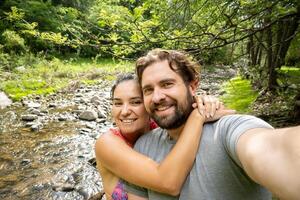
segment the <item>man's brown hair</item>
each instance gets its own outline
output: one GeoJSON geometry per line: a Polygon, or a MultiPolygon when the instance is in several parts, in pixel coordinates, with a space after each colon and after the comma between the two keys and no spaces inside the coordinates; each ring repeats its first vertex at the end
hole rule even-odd
{"type": "Polygon", "coordinates": [[[171,69],[180,75],[186,84],[187,84],[193,81],[198,81],[199,79],[200,65],[192,60],[186,53],[178,51],[173,50],[155,49],[150,51],[144,56],[139,58],[136,62],[136,73],[138,77],[138,80],[141,86],[142,76],[142,75],[145,69],[150,65],[156,62],[167,60],[171,69]]]}

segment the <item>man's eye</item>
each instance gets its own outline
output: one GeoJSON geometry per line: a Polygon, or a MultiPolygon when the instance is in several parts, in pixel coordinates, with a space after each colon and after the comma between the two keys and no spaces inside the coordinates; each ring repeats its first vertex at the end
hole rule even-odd
{"type": "Polygon", "coordinates": [[[165,84],[164,82],[162,86],[165,88],[168,88],[172,86],[174,84],[170,82],[166,82],[165,84]]]}
{"type": "Polygon", "coordinates": [[[143,88],[143,93],[144,95],[148,95],[152,93],[150,92],[154,91],[150,88],[145,88],[144,90],[143,88]]]}

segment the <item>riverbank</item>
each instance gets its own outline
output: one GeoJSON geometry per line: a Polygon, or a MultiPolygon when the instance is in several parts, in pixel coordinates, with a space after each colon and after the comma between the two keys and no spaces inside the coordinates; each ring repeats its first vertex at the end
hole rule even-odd
{"type": "MultiPolygon", "coordinates": [[[[88,199],[101,192],[103,188],[100,175],[95,167],[94,143],[99,136],[109,128],[113,126],[110,115],[110,91],[112,80],[119,72],[111,72],[107,77],[107,73],[99,74],[92,79],[92,85],[80,80],[71,80],[67,87],[62,88],[55,93],[47,95],[31,94],[5,108],[0,110],[0,198],[5,200],[14,199],[58,199],[68,200],[79,199],[88,199]]],[[[228,66],[212,68],[204,67],[201,74],[200,88],[197,93],[201,94],[205,92],[219,97],[225,94],[223,83],[236,76],[237,70],[228,66]]]]}

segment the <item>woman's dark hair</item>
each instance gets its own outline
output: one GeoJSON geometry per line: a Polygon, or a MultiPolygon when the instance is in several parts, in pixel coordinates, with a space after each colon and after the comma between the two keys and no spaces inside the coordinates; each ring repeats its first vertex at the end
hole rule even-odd
{"type": "Polygon", "coordinates": [[[125,73],[118,75],[117,78],[114,83],[111,89],[110,95],[111,93],[111,98],[112,100],[114,96],[114,92],[117,86],[121,83],[125,81],[132,80],[136,80],[137,82],[137,78],[135,74],[131,73],[125,73]]]}

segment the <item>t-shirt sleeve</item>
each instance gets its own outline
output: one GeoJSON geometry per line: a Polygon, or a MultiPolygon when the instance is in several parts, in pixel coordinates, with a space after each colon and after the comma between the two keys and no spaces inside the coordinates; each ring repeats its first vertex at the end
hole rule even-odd
{"type": "Polygon", "coordinates": [[[253,116],[247,115],[230,115],[224,117],[218,121],[216,129],[218,135],[219,133],[223,143],[223,144],[226,150],[229,154],[231,158],[235,161],[235,163],[242,167],[242,165],[240,161],[237,156],[236,147],[239,137],[243,134],[248,130],[255,128],[266,128],[273,129],[273,127],[269,124],[261,119],[258,118],[253,116]]]}
{"type": "Polygon", "coordinates": [[[140,187],[136,185],[135,185],[123,180],[123,184],[124,182],[125,189],[127,193],[131,193],[138,196],[148,198],[148,190],[145,188],[140,187]]]}

